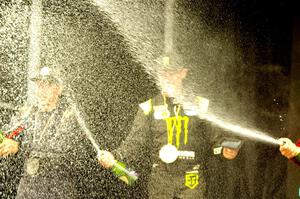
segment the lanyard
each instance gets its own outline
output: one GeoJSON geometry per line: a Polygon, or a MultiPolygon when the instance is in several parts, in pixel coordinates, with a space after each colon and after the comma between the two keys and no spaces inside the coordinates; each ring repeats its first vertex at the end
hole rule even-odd
{"type": "MultiPolygon", "coordinates": [[[[168,138],[168,142],[169,144],[173,144],[173,133],[176,126],[177,126],[176,131],[176,144],[177,148],[179,147],[180,143],[181,125],[181,121],[179,117],[179,115],[181,107],[180,105],[177,106],[175,105],[173,110],[175,115],[175,120],[172,124],[172,120],[168,121],[166,118],[167,126],[171,126],[171,130],[167,129],[168,138]]],[[[167,96],[163,95],[164,102],[164,106],[168,107],[168,105],[166,101],[166,97],[167,96]]],[[[185,140],[187,139],[187,135],[185,135],[185,140]]],[[[186,144],[186,141],[185,142],[186,144]]]]}
{"type": "Polygon", "coordinates": [[[51,123],[53,120],[55,113],[55,111],[54,111],[49,118],[46,123],[42,131],[39,136],[39,139],[35,139],[37,138],[37,125],[38,127],[37,122],[38,116],[36,116],[35,121],[35,125],[33,137],[33,143],[37,142],[35,141],[40,142],[42,140],[46,131],[49,127],[51,123]]]}

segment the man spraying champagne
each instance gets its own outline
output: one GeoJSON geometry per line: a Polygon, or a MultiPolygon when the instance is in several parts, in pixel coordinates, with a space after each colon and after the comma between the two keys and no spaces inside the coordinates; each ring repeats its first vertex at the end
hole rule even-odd
{"type": "MultiPolygon", "coordinates": [[[[2,135],[3,140],[0,146],[0,157],[4,157],[16,154],[24,157],[24,172],[19,184],[16,199],[22,199],[60,198],[71,199],[82,198],[82,194],[78,189],[77,185],[85,175],[86,166],[85,163],[87,160],[88,152],[93,150],[88,135],[82,131],[82,127],[76,116],[76,111],[68,98],[69,97],[65,91],[63,82],[55,71],[47,67],[43,67],[37,76],[31,79],[36,85],[36,92],[37,104],[28,116],[26,123],[26,129],[23,136],[19,139],[9,139],[6,137],[12,135],[2,135]]],[[[121,177],[131,173],[119,164],[113,162],[114,169],[121,177]]],[[[132,184],[137,178],[128,178],[128,184],[132,184]]],[[[12,127],[16,124],[11,124],[12,127]]],[[[21,117],[18,121],[22,120],[21,117]]]]}

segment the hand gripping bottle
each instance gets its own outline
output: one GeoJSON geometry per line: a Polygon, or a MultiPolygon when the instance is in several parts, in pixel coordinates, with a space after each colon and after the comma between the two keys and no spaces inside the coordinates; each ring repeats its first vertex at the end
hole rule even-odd
{"type": "MultiPolygon", "coordinates": [[[[117,177],[128,185],[133,185],[138,178],[138,176],[136,172],[131,169],[127,167],[125,163],[116,160],[115,159],[111,168],[111,170],[114,174],[117,177]]],[[[101,159],[102,154],[100,150],[99,149],[98,155],[98,159],[101,159]]]]}

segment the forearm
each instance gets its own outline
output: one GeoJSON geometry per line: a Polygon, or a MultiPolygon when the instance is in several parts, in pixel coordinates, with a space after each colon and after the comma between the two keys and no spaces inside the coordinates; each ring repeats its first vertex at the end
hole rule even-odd
{"type": "Polygon", "coordinates": [[[144,146],[145,148],[146,143],[143,130],[141,129],[137,131],[131,131],[129,135],[122,143],[118,148],[111,152],[116,156],[117,159],[125,159],[133,161],[139,156],[139,154],[145,151],[144,146]]]}
{"type": "Polygon", "coordinates": [[[291,162],[292,161],[298,165],[300,166],[300,140],[298,140],[296,144],[297,148],[297,153],[295,157],[291,158],[291,162]]]}
{"type": "Polygon", "coordinates": [[[139,154],[144,151],[147,144],[147,138],[149,135],[149,128],[147,124],[148,123],[147,119],[140,110],[137,114],[130,132],[126,139],[125,139],[117,149],[113,151],[113,153],[117,158],[135,160],[138,155],[139,154]]]}

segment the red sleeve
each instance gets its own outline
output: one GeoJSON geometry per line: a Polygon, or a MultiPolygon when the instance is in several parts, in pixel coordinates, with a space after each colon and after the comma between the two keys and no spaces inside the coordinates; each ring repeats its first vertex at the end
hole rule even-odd
{"type": "MultiPolygon", "coordinates": [[[[297,156],[291,159],[290,160],[296,164],[300,166],[300,154],[297,155],[297,156]]],[[[297,139],[296,146],[300,147],[300,138],[298,141],[297,139]]]]}
{"type": "Polygon", "coordinates": [[[300,138],[298,141],[297,139],[296,146],[300,147],[300,138]]]}
{"type": "Polygon", "coordinates": [[[12,139],[15,137],[16,137],[20,134],[25,130],[25,126],[23,125],[20,126],[16,129],[6,136],[7,138],[12,139]]]}

